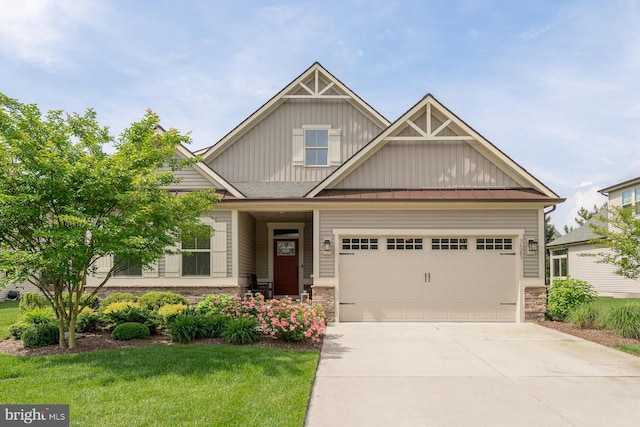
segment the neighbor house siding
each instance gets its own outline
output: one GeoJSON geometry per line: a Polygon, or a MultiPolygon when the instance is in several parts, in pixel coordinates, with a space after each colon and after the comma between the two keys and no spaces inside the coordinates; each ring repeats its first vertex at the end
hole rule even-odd
{"type": "Polygon", "coordinates": [[[280,106],[209,163],[212,168],[230,182],[288,181],[301,182],[319,182],[337,167],[316,167],[294,166],[292,154],[292,129],[298,129],[305,125],[330,125],[335,129],[341,129],[340,143],[342,163],[348,159],[381,131],[380,127],[345,100],[340,99],[320,100],[308,100],[290,99],[280,106]]]}
{"type": "MultiPolygon", "coordinates": [[[[463,229],[523,229],[528,236],[538,236],[538,211],[533,209],[526,210],[475,210],[471,211],[437,210],[390,211],[386,210],[370,211],[320,211],[320,242],[325,238],[333,238],[333,229],[425,229],[425,235],[429,235],[429,229],[449,229],[454,230],[463,229]]],[[[523,269],[524,277],[533,278],[538,278],[539,256],[524,256],[523,269]]],[[[334,256],[320,256],[320,277],[334,277],[335,273],[334,256]]],[[[339,251],[339,241],[335,246],[339,251]]]]}
{"type": "Polygon", "coordinates": [[[256,236],[255,233],[256,221],[251,215],[245,212],[240,212],[238,215],[238,236],[239,240],[238,244],[239,254],[239,279],[241,280],[245,278],[250,274],[255,273],[256,236]]]}
{"type": "Polygon", "coordinates": [[[495,188],[513,188],[521,186],[484,156],[464,141],[391,141],[335,187],[348,189],[357,188],[495,188]]]}
{"type": "Polygon", "coordinates": [[[640,280],[634,280],[625,278],[615,274],[616,267],[610,264],[602,263],[597,263],[598,257],[592,256],[609,250],[605,248],[597,248],[593,245],[583,245],[568,248],[568,255],[567,266],[569,276],[589,282],[599,294],[606,296],[618,295],[635,294],[640,295],[640,280]]]}

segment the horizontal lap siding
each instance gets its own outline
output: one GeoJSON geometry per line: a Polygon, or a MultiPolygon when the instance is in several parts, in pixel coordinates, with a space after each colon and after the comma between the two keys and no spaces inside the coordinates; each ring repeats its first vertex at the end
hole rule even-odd
{"type": "MultiPolygon", "coordinates": [[[[525,235],[538,236],[538,211],[534,209],[528,210],[508,210],[464,211],[446,210],[430,211],[426,210],[404,211],[320,211],[320,242],[325,238],[333,238],[333,230],[337,228],[344,229],[449,229],[453,230],[462,229],[525,229],[525,235]]],[[[524,277],[538,278],[538,256],[524,256],[524,277]]],[[[320,256],[320,277],[334,277],[335,269],[333,256],[320,256]]],[[[339,242],[336,242],[336,248],[339,248],[339,242]]],[[[427,230],[424,235],[429,235],[427,230]]]]}
{"type": "Polygon", "coordinates": [[[255,235],[256,221],[250,214],[241,211],[238,215],[239,222],[238,227],[239,243],[238,241],[239,257],[239,278],[241,279],[245,278],[250,274],[256,273],[255,272],[256,233],[255,235]]]}
{"type": "Polygon", "coordinates": [[[574,278],[584,280],[588,282],[600,293],[606,294],[627,293],[640,293],[640,280],[634,280],[625,278],[615,274],[616,267],[612,265],[603,263],[597,263],[598,257],[592,256],[583,256],[587,254],[592,255],[608,251],[608,249],[602,248],[597,248],[593,245],[574,247],[569,247],[567,266],[569,275],[574,278]]]}
{"type": "Polygon", "coordinates": [[[315,167],[293,166],[292,153],[292,129],[298,129],[305,125],[330,125],[334,128],[341,129],[341,157],[343,162],[354,154],[382,130],[344,99],[332,100],[288,100],[234,143],[209,164],[213,169],[230,182],[291,181],[300,182],[321,181],[337,167],[315,167]]]}

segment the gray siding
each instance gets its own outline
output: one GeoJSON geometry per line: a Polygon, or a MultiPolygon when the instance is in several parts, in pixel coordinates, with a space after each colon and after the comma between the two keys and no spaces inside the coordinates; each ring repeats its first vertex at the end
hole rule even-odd
{"type": "MultiPolygon", "coordinates": [[[[370,229],[388,228],[393,229],[425,229],[425,236],[430,229],[525,229],[525,235],[538,236],[538,211],[534,209],[528,210],[504,210],[464,211],[448,210],[384,211],[320,211],[320,242],[325,238],[333,238],[333,230],[337,228],[370,229]]],[[[523,269],[524,277],[537,278],[539,256],[524,256],[524,264],[523,269]]],[[[320,277],[334,277],[335,271],[334,256],[324,256],[320,255],[320,277]]],[[[337,249],[340,242],[335,242],[337,249]]]]}
{"type": "Polygon", "coordinates": [[[292,130],[300,128],[304,125],[330,125],[341,130],[341,159],[343,163],[381,131],[378,126],[345,100],[340,99],[322,100],[309,100],[289,99],[235,142],[209,164],[218,173],[231,183],[268,181],[283,182],[319,182],[337,167],[315,167],[293,166],[292,153],[292,130]]]}
{"type": "MultiPolygon", "coordinates": [[[[201,173],[192,166],[181,170],[174,171],[174,175],[180,179],[180,182],[167,187],[169,190],[180,190],[203,189],[207,188],[224,189],[221,185],[215,184],[208,179],[201,173]]],[[[159,170],[162,172],[168,171],[169,167],[164,167],[159,170]]]]}
{"type": "Polygon", "coordinates": [[[391,141],[338,184],[336,188],[485,188],[493,187],[506,188],[520,187],[520,185],[484,156],[464,141],[391,141]]]}
{"type": "Polygon", "coordinates": [[[255,272],[256,236],[255,232],[256,222],[254,218],[249,214],[245,212],[240,212],[238,216],[239,222],[239,240],[238,244],[239,252],[239,278],[242,279],[246,278],[250,274],[256,273],[255,272]]]}
{"type": "Polygon", "coordinates": [[[222,222],[227,223],[227,277],[232,277],[232,226],[231,211],[214,211],[212,213],[213,217],[216,222],[222,222]]]}

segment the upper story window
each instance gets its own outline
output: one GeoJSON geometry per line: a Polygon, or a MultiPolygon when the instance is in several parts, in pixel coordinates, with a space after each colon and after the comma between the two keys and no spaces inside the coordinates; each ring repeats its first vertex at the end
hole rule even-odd
{"type": "Polygon", "coordinates": [[[304,133],[305,143],[305,166],[328,166],[328,146],[329,148],[328,139],[328,129],[305,129],[304,133]]]}
{"type": "Polygon", "coordinates": [[[640,187],[636,187],[635,189],[631,190],[626,190],[622,192],[621,203],[622,207],[625,208],[635,206],[634,211],[636,215],[640,215],[640,187]]]}
{"type": "Polygon", "coordinates": [[[341,163],[341,129],[335,129],[330,125],[304,125],[298,129],[293,129],[292,139],[293,143],[292,150],[292,160],[294,166],[321,167],[339,166],[341,163]]]}

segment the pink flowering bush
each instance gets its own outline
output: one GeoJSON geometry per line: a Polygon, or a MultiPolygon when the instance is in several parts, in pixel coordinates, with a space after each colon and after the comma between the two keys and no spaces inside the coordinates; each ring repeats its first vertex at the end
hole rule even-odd
{"type": "Polygon", "coordinates": [[[295,301],[290,298],[265,300],[262,294],[252,298],[242,299],[238,297],[234,298],[230,304],[223,309],[222,314],[231,318],[252,317],[258,321],[263,334],[273,336],[288,341],[299,341],[309,339],[313,341],[319,341],[326,329],[325,313],[321,307],[310,302],[295,301]]]}

